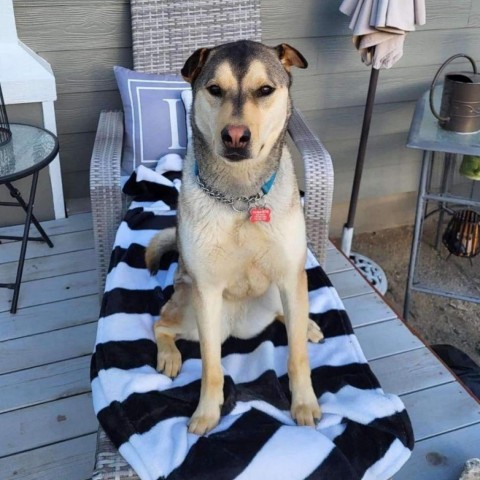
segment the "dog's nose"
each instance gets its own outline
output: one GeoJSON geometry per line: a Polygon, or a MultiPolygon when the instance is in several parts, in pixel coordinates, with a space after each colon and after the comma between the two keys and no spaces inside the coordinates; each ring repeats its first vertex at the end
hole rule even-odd
{"type": "Polygon", "coordinates": [[[248,127],[241,125],[226,125],[221,132],[221,137],[224,144],[227,148],[245,148],[249,142],[251,137],[251,133],[248,127]]]}

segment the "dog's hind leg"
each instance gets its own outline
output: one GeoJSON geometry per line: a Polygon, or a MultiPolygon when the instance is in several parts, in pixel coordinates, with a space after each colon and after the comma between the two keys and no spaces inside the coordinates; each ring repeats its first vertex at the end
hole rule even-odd
{"type": "Polygon", "coordinates": [[[172,378],[178,375],[182,364],[181,354],[175,344],[175,339],[178,334],[182,333],[183,329],[183,318],[182,303],[178,303],[183,293],[184,286],[180,286],[174,293],[172,297],[164,306],[161,311],[160,317],[155,323],[154,330],[157,346],[157,370],[172,378]]]}
{"type": "MultiPolygon", "coordinates": [[[[324,341],[324,337],[323,333],[321,329],[316,322],[309,318],[308,321],[307,338],[309,342],[316,343],[320,343],[324,341]]],[[[284,324],[285,324],[285,319],[284,315],[279,314],[274,318],[284,324]]]]}
{"type": "Polygon", "coordinates": [[[181,354],[175,344],[175,335],[171,335],[163,332],[164,328],[160,323],[157,323],[155,327],[155,335],[158,349],[157,360],[157,371],[158,371],[172,378],[176,377],[180,370],[182,363],[181,354]]]}
{"type": "Polygon", "coordinates": [[[303,267],[296,273],[291,273],[285,276],[279,286],[283,307],[287,332],[289,349],[288,372],[292,397],[291,414],[297,424],[314,426],[321,417],[321,410],[312,386],[310,372],[307,344],[308,318],[308,295],[306,274],[303,267]]]}

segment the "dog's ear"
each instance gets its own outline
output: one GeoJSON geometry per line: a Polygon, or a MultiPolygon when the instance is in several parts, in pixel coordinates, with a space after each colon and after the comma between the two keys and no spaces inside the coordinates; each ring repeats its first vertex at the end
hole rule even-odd
{"type": "Polygon", "coordinates": [[[203,67],[209,54],[212,49],[206,48],[200,48],[195,51],[187,60],[184,66],[181,70],[181,74],[186,81],[192,84],[195,80],[203,67]]]}
{"type": "Polygon", "coordinates": [[[286,43],[283,43],[275,47],[274,47],[278,54],[280,60],[286,70],[290,71],[291,67],[295,66],[302,69],[307,68],[308,62],[300,52],[286,43]]]}

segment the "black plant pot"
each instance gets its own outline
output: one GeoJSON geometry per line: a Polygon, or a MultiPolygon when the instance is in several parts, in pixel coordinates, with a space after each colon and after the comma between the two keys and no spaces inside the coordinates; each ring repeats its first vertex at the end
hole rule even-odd
{"type": "Polygon", "coordinates": [[[454,213],[443,235],[443,243],[451,254],[461,257],[474,258],[480,251],[480,214],[472,210],[467,209],[457,211],[454,213]]]}

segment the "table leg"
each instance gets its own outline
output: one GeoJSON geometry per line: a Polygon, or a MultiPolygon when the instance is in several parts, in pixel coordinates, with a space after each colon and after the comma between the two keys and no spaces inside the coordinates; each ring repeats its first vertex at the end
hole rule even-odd
{"type": "Polygon", "coordinates": [[[426,203],[424,196],[426,192],[426,186],[432,159],[431,152],[424,151],[423,156],[418,195],[417,200],[415,221],[408,272],[406,290],[405,295],[403,316],[406,321],[408,317],[411,292],[414,280],[415,269],[417,261],[420,240],[425,213],[426,203]]]}
{"type": "MultiPolygon", "coordinates": [[[[10,311],[12,314],[16,313],[19,296],[20,287],[22,278],[28,240],[29,233],[31,222],[34,221],[35,225],[44,239],[48,243],[50,247],[54,247],[52,243],[33,215],[33,209],[39,173],[38,171],[33,174],[29,200],[27,205],[17,190],[18,198],[15,194],[15,197],[23,207],[26,213],[26,218],[20,253],[19,262],[17,269],[16,281],[15,282],[12,303],[10,311]]],[[[14,188],[9,184],[7,184],[8,188],[14,188]]]]}
{"type": "Polygon", "coordinates": [[[11,196],[15,198],[18,203],[23,209],[28,217],[28,210],[30,206],[32,207],[30,215],[31,220],[40,234],[43,239],[51,249],[53,246],[53,244],[44,230],[36,218],[33,214],[33,205],[35,198],[36,187],[38,182],[38,173],[37,171],[32,179],[32,189],[30,194],[30,198],[28,204],[25,202],[20,193],[11,183],[6,183],[7,188],[9,189],[11,196]],[[35,186],[33,187],[34,182],[35,186]]]}
{"type": "MultiPolygon", "coordinates": [[[[444,163],[442,175],[441,188],[441,194],[446,194],[449,188],[449,184],[448,180],[450,177],[452,169],[452,162],[454,162],[455,154],[446,153],[444,163]]],[[[448,204],[442,201],[439,205],[439,215],[437,223],[437,227],[435,245],[436,250],[438,251],[440,246],[442,234],[442,230],[444,219],[445,212],[448,204]]]]}

